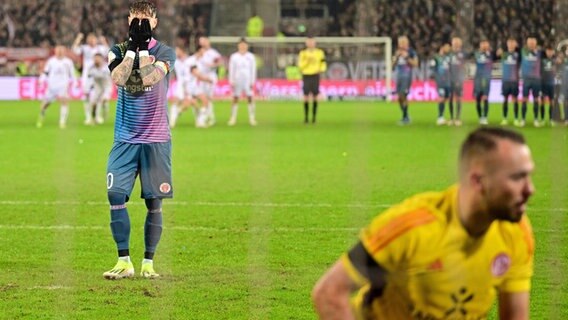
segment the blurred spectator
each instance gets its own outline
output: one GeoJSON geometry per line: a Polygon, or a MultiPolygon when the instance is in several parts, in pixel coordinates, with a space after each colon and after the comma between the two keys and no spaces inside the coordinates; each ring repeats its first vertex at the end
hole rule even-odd
{"type": "Polygon", "coordinates": [[[253,13],[247,22],[247,36],[250,37],[259,37],[263,35],[264,27],[264,23],[261,17],[256,14],[256,12],[253,12],[253,13]]]}

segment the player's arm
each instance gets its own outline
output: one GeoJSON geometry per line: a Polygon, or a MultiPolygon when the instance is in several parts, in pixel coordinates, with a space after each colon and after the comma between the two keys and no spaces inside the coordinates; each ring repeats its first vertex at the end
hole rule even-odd
{"type": "Polygon", "coordinates": [[[69,79],[70,79],[69,87],[71,87],[73,83],[77,82],[76,81],[75,71],[75,67],[72,61],[71,60],[67,60],[69,61],[68,66],[69,79]]]}
{"type": "Polygon", "coordinates": [[[526,216],[518,224],[520,228],[515,231],[512,235],[512,240],[515,245],[511,260],[511,265],[504,277],[504,282],[498,287],[499,295],[499,314],[501,320],[525,320],[529,319],[529,307],[531,280],[533,274],[534,262],[534,238],[530,222],[526,216]]]}
{"type": "Polygon", "coordinates": [[[111,72],[111,78],[114,84],[118,86],[124,86],[132,72],[134,62],[135,54],[133,51],[127,51],[123,59],[118,58],[116,54],[111,50],[108,55],[109,65],[109,69],[111,72]]]}
{"type": "Polygon", "coordinates": [[[79,33],[74,40],[73,44],[72,45],[72,50],[75,54],[80,55],[81,53],[81,49],[80,45],[83,38],[84,38],[84,34],[83,33],[79,33]]]}
{"type": "Polygon", "coordinates": [[[402,51],[398,50],[396,51],[391,63],[391,69],[394,69],[396,66],[398,62],[399,57],[401,56],[401,52],[402,51]]]}
{"type": "Polygon", "coordinates": [[[256,58],[254,54],[252,54],[252,60],[251,71],[251,86],[254,87],[255,82],[256,84],[257,76],[257,71],[256,58]]]}
{"type": "Polygon", "coordinates": [[[323,50],[320,50],[321,55],[320,64],[320,73],[322,73],[326,72],[327,68],[327,66],[325,54],[323,50]]]}
{"type": "Polygon", "coordinates": [[[386,279],[387,271],[381,266],[377,262],[371,255],[364,246],[362,242],[360,242],[338,261],[332,267],[318,282],[313,290],[312,297],[316,310],[321,319],[353,319],[355,318],[350,302],[350,297],[352,293],[370,282],[371,288],[367,296],[371,302],[375,295],[373,294],[382,292],[386,284],[386,279]]]}
{"type": "Polygon", "coordinates": [[[347,320],[356,319],[349,302],[351,294],[356,285],[349,275],[342,261],[338,260],[317,283],[312,292],[312,299],[317,313],[320,319],[345,319],[347,320]]]}
{"type": "Polygon", "coordinates": [[[142,80],[144,86],[148,87],[152,86],[162,80],[169,72],[169,68],[167,63],[159,60],[153,63],[151,58],[147,55],[143,55],[139,53],[140,65],[140,73],[142,80]]]}
{"type": "Polygon", "coordinates": [[[301,52],[300,50],[298,61],[298,67],[302,73],[308,65],[308,60],[307,58],[304,50],[302,50],[301,52]]]}
{"type": "Polygon", "coordinates": [[[507,292],[503,292],[499,294],[499,316],[500,320],[529,320],[529,303],[530,297],[529,292],[519,292],[511,293],[507,292]]]}
{"type": "Polygon", "coordinates": [[[229,83],[232,87],[235,83],[235,78],[234,78],[236,73],[235,62],[234,63],[235,57],[236,56],[231,55],[229,59],[229,68],[228,73],[229,79],[229,83]]]}
{"type": "Polygon", "coordinates": [[[419,63],[419,60],[417,54],[413,50],[408,60],[409,64],[413,67],[418,67],[419,63]]]}
{"type": "Polygon", "coordinates": [[[196,77],[198,80],[210,83],[212,83],[212,80],[208,77],[199,72],[198,68],[195,65],[190,67],[190,71],[192,75],[196,77]]]}
{"type": "Polygon", "coordinates": [[[39,79],[37,80],[41,83],[45,83],[45,82],[50,71],[51,65],[51,59],[49,59],[46,63],[44,67],[43,71],[40,75],[39,79]]]}

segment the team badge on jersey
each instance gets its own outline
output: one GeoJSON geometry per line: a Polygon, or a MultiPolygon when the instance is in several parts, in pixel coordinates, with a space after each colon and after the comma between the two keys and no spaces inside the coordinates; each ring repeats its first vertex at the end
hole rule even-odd
{"type": "Polygon", "coordinates": [[[139,69],[133,69],[124,87],[126,91],[133,95],[137,96],[142,94],[145,90],[142,79],[139,69]]]}
{"type": "Polygon", "coordinates": [[[169,193],[171,191],[171,187],[169,183],[162,183],[159,188],[160,192],[164,193],[165,194],[169,193]]]}
{"type": "Polygon", "coordinates": [[[498,277],[502,276],[509,270],[511,263],[511,258],[505,253],[498,253],[493,260],[491,267],[491,271],[493,276],[498,277]]]}

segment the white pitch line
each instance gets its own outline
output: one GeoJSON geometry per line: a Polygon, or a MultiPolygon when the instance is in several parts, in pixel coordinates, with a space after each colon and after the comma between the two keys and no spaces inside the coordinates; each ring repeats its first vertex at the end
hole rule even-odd
{"type": "MultiPolygon", "coordinates": [[[[164,201],[164,206],[198,206],[221,207],[299,207],[308,208],[313,207],[332,208],[336,207],[359,208],[387,208],[391,205],[383,204],[362,204],[358,203],[346,204],[318,203],[267,203],[245,202],[219,202],[197,201],[193,202],[185,201],[166,201],[164,201]]],[[[29,205],[33,205],[56,206],[60,205],[67,206],[79,205],[100,206],[108,205],[108,202],[92,201],[87,201],[83,202],[79,201],[24,201],[0,200],[0,205],[22,206],[29,205]]],[[[128,203],[128,205],[143,205],[144,203],[140,201],[133,201],[128,203]]]]}
{"type": "MultiPolygon", "coordinates": [[[[288,208],[388,208],[392,206],[391,204],[381,204],[377,203],[373,204],[355,203],[340,204],[324,203],[291,203],[249,202],[221,202],[199,201],[171,201],[165,200],[163,206],[192,206],[215,207],[265,207],[288,208]]],[[[106,206],[109,202],[93,201],[48,201],[0,200],[0,205],[21,206],[31,205],[56,206],[60,205],[65,206],[75,206],[79,205],[98,206],[106,206]]],[[[568,212],[568,208],[529,208],[528,212],[558,212],[568,212]]],[[[128,203],[128,206],[141,206],[145,204],[141,201],[133,201],[128,203]]]]}
{"type": "Polygon", "coordinates": [[[71,289],[71,287],[67,286],[54,285],[50,285],[48,286],[34,286],[27,288],[30,290],[42,289],[45,290],[58,290],[71,289]]]}
{"type": "MultiPolygon", "coordinates": [[[[201,232],[240,232],[244,233],[265,232],[291,232],[301,233],[324,232],[349,232],[358,231],[362,228],[346,227],[333,227],[329,228],[321,227],[253,227],[249,228],[245,227],[234,227],[228,228],[193,226],[166,226],[164,229],[178,231],[201,232]]],[[[11,230],[56,230],[60,231],[69,230],[107,230],[108,226],[95,226],[97,225],[87,226],[59,225],[0,225],[0,229],[11,230]]]]}

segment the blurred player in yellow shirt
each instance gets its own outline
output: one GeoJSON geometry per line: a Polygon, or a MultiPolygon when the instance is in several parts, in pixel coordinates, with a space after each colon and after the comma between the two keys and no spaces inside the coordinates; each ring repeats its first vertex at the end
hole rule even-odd
{"type": "Polygon", "coordinates": [[[534,167],[529,148],[520,134],[502,128],[480,128],[470,134],[462,145],[459,162],[460,183],[441,192],[430,192],[416,195],[389,209],[377,217],[361,233],[360,242],[338,260],[317,283],[313,292],[314,303],[320,319],[485,319],[496,297],[498,297],[500,319],[529,319],[529,294],[533,269],[534,240],[529,220],[525,214],[527,201],[534,192],[531,176],[534,167]]]}
{"type": "Polygon", "coordinates": [[[327,67],[324,51],[316,47],[316,40],[312,37],[308,37],[306,40],[306,49],[300,50],[298,61],[298,67],[302,73],[303,83],[304,105],[305,123],[309,123],[309,102],[311,98],[313,108],[312,111],[312,123],[316,122],[318,96],[319,92],[320,74],[326,71],[327,67]]]}

